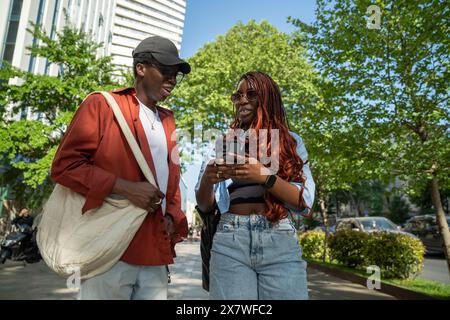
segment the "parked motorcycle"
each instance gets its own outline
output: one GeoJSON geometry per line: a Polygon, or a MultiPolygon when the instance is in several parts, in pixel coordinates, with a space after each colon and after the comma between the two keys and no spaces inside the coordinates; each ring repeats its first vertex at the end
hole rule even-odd
{"type": "Polygon", "coordinates": [[[13,261],[24,261],[28,263],[40,262],[41,258],[36,241],[36,229],[33,229],[29,224],[19,223],[13,226],[13,231],[5,236],[0,242],[0,263],[4,264],[8,258],[13,261]]]}

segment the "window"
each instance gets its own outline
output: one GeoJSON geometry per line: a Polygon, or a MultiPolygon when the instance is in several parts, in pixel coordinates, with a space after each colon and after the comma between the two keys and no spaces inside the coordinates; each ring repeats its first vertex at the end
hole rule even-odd
{"type": "Polygon", "coordinates": [[[12,5],[10,9],[10,14],[6,37],[3,48],[3,52],[2,59],[12,63],[17,35],[20,18],[20,16],[23,0],[13,0],[12,5]]]}
{"type": "Polygon", "coordinates": [[[359,228],[356,222],[357,221],[352,221],[350,224],[349,230],[350,228],[350,230],[357,229],[359,230],[359,228]]]}
{"type": "MultiPolygon", "coordinates": [[[[61,0],[56,0],[54,8],[54,11],[53,15],[51,33],[50,38],[53,39],[54,39],[56,31],[56,25],[57,21],[56,20],[59,13],[59,1],[61,0]]],[[[45,74],[48,74],[49,70],[50,63],[47,60],[45,68],[45,74]]]]}
{"type": "Polygon", "coordinates": [[[4,53],[3,60],[8,61],[10,63],[12,63],[13,56],[14,54],[15,44],[6,44],[4,49],[4,53]]]}
{"type": "Polygon", "coordinates": [[[20,18],[21,11],[22,5],[23,0],[14,0],[13,3],[11,14],[11,20],[19,20],[20,18]]]}
{"type": "MultiPolygon", "coordinates": [[[[42,23],[43,12],[45,0],[40,0],[39,7],[36,20],[36,24],[39,25],[42,23]]],[[[36,58],[33,54],[30,58],[29,66],[28,70],[29,72],[33,72],[34,67],[36,58]]],[[[33,42],[32,46],[33,48],[36,47],[37,42],[37,38],[33,38],[33,42]]]]}

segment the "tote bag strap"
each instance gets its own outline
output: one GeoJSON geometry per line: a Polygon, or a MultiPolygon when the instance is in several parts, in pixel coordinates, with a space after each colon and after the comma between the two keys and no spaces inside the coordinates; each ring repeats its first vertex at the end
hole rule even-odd
{"type": "Polygon", "coordinates": [[[139,166],[148,182],[149,182],[155,186],[157,185],[154,177],[138,145],[136,140],[133,135],[116,101],[110,93],[101,91],[100,93],[104,96],[108,104],[111,108],[128,143],[139,166]]]}

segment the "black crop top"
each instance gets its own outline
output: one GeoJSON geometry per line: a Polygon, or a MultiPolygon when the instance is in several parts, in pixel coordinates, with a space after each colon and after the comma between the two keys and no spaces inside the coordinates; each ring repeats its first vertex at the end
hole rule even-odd
{"type": "Polygon", "coordinates": [[[228,189],[230,197],[230,205],[234,204],[251,203],[265,203],[264,194],[265,190],[263,186],[257,183],[253,183],[241,180],[239,181],[233,180],[232,184],[228,185],[228,189]]]}

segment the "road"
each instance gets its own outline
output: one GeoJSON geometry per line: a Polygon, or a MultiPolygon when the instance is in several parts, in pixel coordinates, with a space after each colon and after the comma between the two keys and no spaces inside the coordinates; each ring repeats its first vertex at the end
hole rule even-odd
{"type": "Polygon", "coordinates": [[[424,267],[423,271],[419,277],[420,278],[428,280],[431,280],[447,284],[450,284],[450,276],[445,258],[442,256],[431,255],[427,255],[424,260],[424,267]]]}

